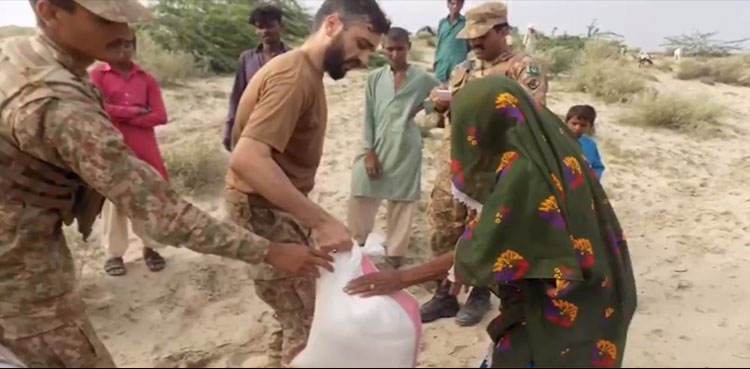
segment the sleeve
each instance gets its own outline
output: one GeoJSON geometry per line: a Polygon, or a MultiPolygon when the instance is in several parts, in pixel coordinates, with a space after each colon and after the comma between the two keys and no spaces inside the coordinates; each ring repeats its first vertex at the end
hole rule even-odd
{"type": "Polygon", "coordinates": [[[236,117],[237,108],[241,97],[248,82],[245,67],[245,61],[247,56],[244,52],[240,57],[236,72],[233,86],[229,101],[229,109],[226,124],[227,129],[225,135],[227,138],[231,139],[232,128],[236,117]]]}
{"type": "Polygon", "coordinates": [[[598,179],[601,180],[605,167],[602,160],[597,146],[595,142],[591,142],[593,143],[591,150],[592,151],[591,155],[593,157],[589,160],[592,167],[597,175],[598,179]]]}
{"type": "Polygon", "coordinates": [[[299,72],[293,70],[286,69],[270,73],[262,83],[259,98],[241,134],[242,137],[255,139],[268,145],[278,152],[284,152],[289,141],[294,131],[302,110],[305,105],[305,95],[303,88],[308,85],[300,82],[299,72]]]}
{"type": "Polygon", "coordinates": [[[539,102],[546,105],[546,96],[548,88],[546,73],[539,64],[529,57],[525,57],[522,62],[517,64],[516,79],[523,88],[539,102]]]}
{"type": "Polygon", "coordinates": [[[140,127],[151,128],[161,125],[166,124],[168,119],[166,109],[158,82],[151,75],[147,75],[147,89],[148,91],[147,102],[150,112],[144,115],[137,116],[129,121],[129,124],[140,127]]]}
{"type": "Polygon", "coordinates": [[[375,80],[377,79],[373,73],[368,77],[365,92],[365,105],[364,128],[364,143],[365,149],[370,149],[374,148],[375,142],[375,124],[374,103],[373,99],[374,95],[375,80]]]}
{"type": "Polygon", "coordinates": [[[424,82],[424,90],[426,91],[427,97],[423,100],[422,105],[427,115],[433,114],[435,110],[435,106],[429,96],[432,90],[437,87],[440,86],[440,82],[433,76],[429,74],[425,73],[424,82]]]}
{"type": "Polygon", "coordinates": [[[117,120],[123,120],[128,121],[135,118],[139,116],[140,108],[135,106],[131,106],[117,105],[104,103],[105,110],[112,119],[117,120]]]}
{"type": "Polygon", "coordinates": [[[145,221],[147,234],[158,242],[169,245],[186,247],[196,252],[234,258],[253,264],[264,262],[269,242],[234,224],[220,222],[184,200],[146,163],[137,159],[124,142],[122,137],[102,114],[92,109],[90,101],[62,100],[53,99],[35,107],[36,111],[25,115],[43,124],[43,139],[53,152],[90,186],[118,206],[128,217],[145,221]]]}

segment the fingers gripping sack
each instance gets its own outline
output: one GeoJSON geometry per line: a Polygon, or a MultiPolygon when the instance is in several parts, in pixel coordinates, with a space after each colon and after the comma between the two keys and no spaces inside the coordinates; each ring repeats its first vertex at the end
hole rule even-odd
{"type": "MultiPolygon", "coordinates": [[[[392,295],[365,298],[349,295],[343,291],[348,282],[363,275],[378,271],[363,253],[362,249],[355,244],[350,252],[334,254],[334,273],[323,271],[317,282],[315,311],[307,346],[291,363],[290,367],[384,367],[391,368],[416,366],[416,361],[421,333],[421,321],[418,301],[404,290],[392,295]]],[[[382,246],[374,247],[370,244],[365,249],[366,253],[382,254],[382,246]]]]}

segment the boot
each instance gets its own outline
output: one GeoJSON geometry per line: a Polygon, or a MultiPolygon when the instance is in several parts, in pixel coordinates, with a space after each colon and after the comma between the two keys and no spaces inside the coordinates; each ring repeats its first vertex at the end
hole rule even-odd
{"type": "Polygon", "coordinates": [[[490,293],[489,289],[485,288],[474,287],[469,296],[466,303],[457,314],[456,319],[457,324],[464,327],[473,326],[479,323],[487,312],[491,309],[490,297],[490,293]]]}
{"type": "Polygon", "coordinates": [[[448,318],[455,317],[460,308],[457,298],[449,293],[450,289],[450,283],[443,285],[443,281],[439,281],[439,286],[432,299],[423,305],[420,309],[421,318],[423,323],[429,323],[444,318],[448,318]]]}

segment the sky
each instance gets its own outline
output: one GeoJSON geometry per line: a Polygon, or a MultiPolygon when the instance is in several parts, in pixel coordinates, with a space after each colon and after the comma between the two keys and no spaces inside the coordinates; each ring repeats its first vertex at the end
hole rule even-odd
{"type": "MultiPolygon", "coordinates": [[[[665,37],[698,31],[705,32],[718,32],[717,39],[732,40],[750,37],[750,1],[740,0],[509,0],[509,23],[523,30],[529,24],[546,33],[550,32],[553,27],[558,27],[557,34],[584,34],[589,23],[596,18],[600,31],[612,31],[623,35],[628,45],[655,51],[660,50],[665,37]]],[[[395,25],[414,31],[426,25],[436,27],[440,19],[447,15],[446,2],[442,0],[380,0],[383,7],[395,25]]],[[[34,19],[27,0],[0,0],[0,26],[9,25],[34,26],[34,19]]],[[[313,12],[320,6],[322,0],[301,0],[313,12]]],[[[467,0],[464,11],[476,6],[488,0],[467,0]]],[[[745,43],[746,48],[750,48],[750,43],[745,43]]]]}

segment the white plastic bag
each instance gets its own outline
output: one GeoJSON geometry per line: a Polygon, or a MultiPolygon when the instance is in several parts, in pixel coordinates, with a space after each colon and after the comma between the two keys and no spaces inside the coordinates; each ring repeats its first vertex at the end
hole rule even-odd
{"type": "Polygon", "coordinates": [[[323,272],[316,285],[316,296],[315,313],[307,346],[291,363],[290,367],[371,367],[392,368],[415,367],[421,333],[421,323],[418,301],[404,291],[388,296],[381,296],[362,298],[346,294],[343,290],[348,282],[363,275],[378,271],[364,254],[375,256],[384,256],[382,241],[375,236],[368,239],[366,246],[362,249],[355,244],[351,253],[339,253],[334,255],[334,273],[323,272]]]}

